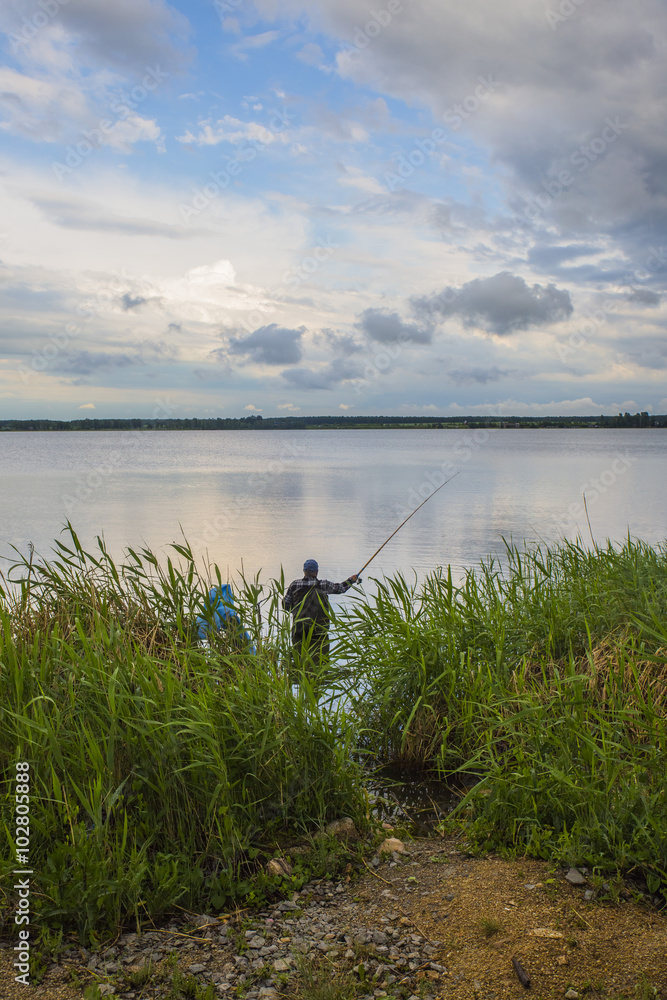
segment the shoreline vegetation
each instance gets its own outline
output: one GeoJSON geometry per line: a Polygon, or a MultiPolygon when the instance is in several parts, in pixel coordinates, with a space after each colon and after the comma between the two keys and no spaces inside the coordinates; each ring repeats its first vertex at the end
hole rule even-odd
{"type": "Polygon", "coordinates": [[[71,524],[48,559],[17,554],[16,564],[0,582],[0,748],[3,824],[10,849],[0,862],[4,917],[13,928],[14,813],[11,795],[17,761],[30,763],[30,866],[34,871],[31,903],[47,949],[73,931],[87,945],[164,918],[177,909],[211,913],[232,906],[250,907],[328,875],[352,856],[322,832],[329,822],[345,815],[371,837],[384,814],[370,792],[369,768],[393,764],[459,788],[458,804],[442,822],[443,835],[462,828],[470,851],[540,858],[566,865],[584,865],[598,877],[630,876],[643,891],[667,901],[667,799],[664,761],[667,750],[667,548],[631,539],[587,548],[579,541],[522,549],[509,544],[502,566],[492,560],[470,570],[457,587],[448,568],[433,572],[420,585],[399,575],[382,579],[335,614],[336,659],[313,673],[288,667],[289,624],[279,612],[284,580],[242,580],[235,596],[240,617],[258,649],[253,656],[222,632],[205,648],[197,640],[196,615],[212,616],[207,596],[210,584],[221,582],[216,566],[200,572],[186,539],[172,546],[174,557],[161,562],[150,549],[131,550],[114,562],[101,537],[85,552],[71,524]],[[270,874],[266,862],[297,842],[306,850],[290,874],[270,874]]]}
{"type": "Polygon", "coordinates": [[[71,420],[32,419],[28,420],[0,419],[0,432],[40,431],[51,432],[97,431],[116,430],[130,431],[189,430],[290,430],[341,429],[474,429],[486,428],[503,429],[585,428],[648,428],[667,427],[667,415],[653,415],[645,411],[632,415],[628,412],[614,416],[602,415],[598,417],[582,416],[561,417],[555,416],[533,417],[505,416],[412,417],[380,416],[316,416],[262,417],[261,413],[239,418],[224,417],[212,418],[87,418],[71,420]]]}

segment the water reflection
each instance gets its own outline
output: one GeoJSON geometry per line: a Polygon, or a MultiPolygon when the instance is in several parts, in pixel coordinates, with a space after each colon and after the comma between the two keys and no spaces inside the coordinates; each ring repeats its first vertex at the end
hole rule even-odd
{"type": "Polygon", "coordinates": [[[100,532],[115,556],[128,546],[147,545],[161,551],[184,532],[201,560],[218,563],[224,577],[260,572],[263,580],[278,576],[283,566],[288,581],[299,574],[304,558],[317,558],[323,577],[339,581],[356,570],[445,474],[460,468],[461,474],[420,511],[388,545],[369,569],[376,576],[415,569],[420,576],[440,565],[452,564],[456,575],[488,555],[503,552],[503,538],[553,541],[561,535],[589,537],[584,515],[568,513],[581,504],[582,488],[588,488],[590,521],[597,540],[620,539],[628,532],[655,543],[667,536],[665,506],[667,436],[659,430],[627,430],[504,430],[493,433],[449,430],[271,432],[3,433],[0,437],[0,553],[7,555],[10,543],[25,551],[29,540],[45,555],[68,517],[88,547],[100,532]],[[628,459],[624,472],[613,476],[610,470],[620,455],[628,459]]]}

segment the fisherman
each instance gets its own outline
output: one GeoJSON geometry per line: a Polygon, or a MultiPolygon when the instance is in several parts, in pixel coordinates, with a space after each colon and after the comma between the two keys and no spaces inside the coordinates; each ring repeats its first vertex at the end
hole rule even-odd
{"type": "Polygon", "coordinates": [[[305,652],[313,661],[321,663],[329,659],[329,638],[328,633],[330,618],[329,594],[344,594],[359,578],[358,574],[353,574],[340,584],[318,579],[318,563],[313,559],[307,559],[303,565],[304,574],[303,578],[294,580],[288,587],[282,603],[285,610],[291,611],[293,617],[292,640],[293,648],[298,657],[305,652]]]}

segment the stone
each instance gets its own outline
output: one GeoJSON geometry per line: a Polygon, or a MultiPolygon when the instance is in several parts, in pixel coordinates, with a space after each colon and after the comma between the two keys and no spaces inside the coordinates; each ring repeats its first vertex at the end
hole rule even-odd
{"type": "Polygon", "coordinates": [[[562,939],[563,935],[561,932],[547,928],[535,928],[532,932],[534,936],[542,938],[557,939],[562,939]]]}
{"type": "Polygon", "coordinates": [[[576,990],[572,989],[568,989],[568,990],[565,994],[565,1000],[578,1000],[580,994],[576,990]]]}
{"type": "Polygon", "coordinates": [[[584,898],[587,902],[588,901],[592,900],[594,896],[595,895],[593,890],[589,889],[587,889],[584,893],[584,898]]]}
{"type": "Polygon", "coordinates": [[[271,876],[276,876],[289,877],[292,873],[292,866],[283,858],[274,858],[269,860],[266,866],[266,873],[271,876]]]}
{"type": "Polygon", "coordinates": [[[565,877],[568,882],[573,885],[581,885],[585,884],[586,880],[579,871],[578,869],[574,868],[570,868],[565,877]]]}
{"type": "Polygon", "coordinates": [[[206,970],[206,966],[202,963],[195,963],[187,967],[188,971],[194,974],[200,973],[206,970]]]}
{"type": "Polygon", "coordinates": [[[328,824],[325,829],[325,833],[329,836],[342,840],[353,839],[358,839],[359,835],[357,831],[353,820],[349,817],[344,817],[328,824]]]}
{"type": "Polygon", "coordinates": [[[378,849],[379,853],[406,853],[406,849],[403,842],[396,838],[386,838],[381,844],[378,849]]]}

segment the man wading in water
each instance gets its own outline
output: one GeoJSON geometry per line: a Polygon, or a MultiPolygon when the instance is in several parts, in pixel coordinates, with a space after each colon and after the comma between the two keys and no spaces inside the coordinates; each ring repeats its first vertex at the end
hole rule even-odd
{"type": "Polygon", "coordinates": [[[360,578],[355,573],[342,583],[335,583],[317,578],[318,564],[314,559],[308,559],[304,564],[304,577],[293,581],[289,586],[283,600],[283,609],[291,611],[293,617],[292,642],[297,659],[304,653],[315,663],[327,662],[329,656],[329,639],[328,634],[330,614],[329,594],[344,594],[360,578]]]}

